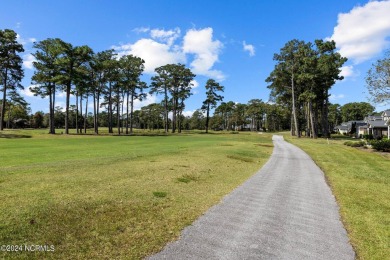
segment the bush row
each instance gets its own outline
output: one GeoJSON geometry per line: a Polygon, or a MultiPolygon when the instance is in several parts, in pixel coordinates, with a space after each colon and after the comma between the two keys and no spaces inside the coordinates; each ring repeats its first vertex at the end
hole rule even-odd
{"type": "Polygon", "coordinates": [[[353,147],[362,147],[366,145],[367,144],[363,141],[357,141],[359,142],[353,141],[348,141],[344,142],[344,144],[345,145],[353,147]]]}
{"type": "Polygon", "coordinates": [[[376,150],[386,152],[390,152],[390,140],[386,139],[381,139],[383,140],[374,140],[370,141],[371,146],[376,150]]]}

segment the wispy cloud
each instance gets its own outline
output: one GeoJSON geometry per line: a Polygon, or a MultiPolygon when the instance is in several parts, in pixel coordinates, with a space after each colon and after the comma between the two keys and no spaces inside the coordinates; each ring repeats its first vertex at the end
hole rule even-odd
{"type": "Polygon", "coordinates": [[[30,85],[30,86],[20,90],[19,92],[24,96],[30,97],[34,97],[34,93],[31,92],[30,88],[32,88],[36,86],[37,85],[30,85]]]}
{"type": "Polygon", "coordinates": [[[246,44],[245,40],[244,42],[243,40],[243,49],[244,51],[248,51],[249,52],[249,56],[255,56],[255,48],[254,46],[250,44],[246,44]]]}
{"type": "Polygon", "coordinates": [[[32,69],[34,68],[33,66],[33,62],[36,61],[35,57],[31,54],[25,54],[27,55],[23,55],[23,66],[28,69],[32,69]]]}
{"type": "Polygon", "coordinates": [[[133,29],[134,32],[139,33],[145,33],[150,31],[150,28],[146,27],[140,27],[133,29]]]}
{"type": "Polygon", "coordinates": [[[345,97],[345,95],[343,94],[331,94],[329,98],[330,101],[336,101],[342,99],[346,98],[345,97]]]}
{"type": "Polygon", "coordinates": [[[178,28],[176,28],[172,30],[168,30],[154,29],[150,31],[150,34],[153,39],[157,39],[168,44],[170,47],[174,42],[180,35],[180,29],[178,28]]]}

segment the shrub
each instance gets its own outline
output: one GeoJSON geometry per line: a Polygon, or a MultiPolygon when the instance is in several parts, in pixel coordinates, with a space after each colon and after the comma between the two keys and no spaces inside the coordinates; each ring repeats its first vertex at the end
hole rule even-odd
{"type": "Polygon", "coordinates": [[[362,136],[364,137],[363,138],[366,140],[373,140],[374,138],[372,134],[366,134],[362,136]]]}
{"type": "Polygon", "coordinates": [[[200,176],[196,174],[184,174],[180,177],[176,179],[180,182],[187,183],[188,183],[192,181],[198,181],[200,178],[200,176]]]}
{"type": "Polygon", "coordinates": [[[352,142],[353,141],[348,141],[344,142],[344,145],[351,146],[352,142]]]}
{"type": "Polygon", "coordinates": [[[351,141],[348,141],[344,142],[344,146],[345,145],[352,147],[362,147],[366,145],[367,144],[363,141],[357,141],[359,142],[351,141]]]}
{"type": "Polygon", "coordinates": [[[157,191],[155,192],[153,192],[153,194],[154,196],[159,198],[163,198],[167,196],[167,192],[157,191]]]}
{"type": "Polygon", "coordinates": [[[390,140],[386,139],[382,139],[384,140],[374,140],[370,142],[370,143],[372,147],[373,148],[378,151],[389,152],[390,152],[390,140]]]}
{"type": "Polygon", "coordinates": [[[363,147],[365,144],[365,142],[360,141],[358,142],[351,142],[353,143],[349,146],[354,147],[363,147]]]}

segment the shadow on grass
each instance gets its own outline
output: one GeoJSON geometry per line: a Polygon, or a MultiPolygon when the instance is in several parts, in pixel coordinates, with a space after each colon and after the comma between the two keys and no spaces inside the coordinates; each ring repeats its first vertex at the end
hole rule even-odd
{"type": "Polygon", "coordinates": [[[170,134],[162,133],[134,133],[132,134],[112,134],[112,136],[117,137],[130,137],[135,136],[152,137],[159,137],[163,136],[165,137],[170,136],[170,134]]]}
{"type": "Polygon", "coordinates": [[[0,133],[0,138],[11,139],[27,138],[31,138],[32,137],[31,135],[17,134],[10,134],[0,133]]]}
{"type": "Polygon", "coordinates": [[[356,138],[353,138],[349,136],[345,135],[331,135],[331,139],[342,140],[356,140],[356,138]]]}

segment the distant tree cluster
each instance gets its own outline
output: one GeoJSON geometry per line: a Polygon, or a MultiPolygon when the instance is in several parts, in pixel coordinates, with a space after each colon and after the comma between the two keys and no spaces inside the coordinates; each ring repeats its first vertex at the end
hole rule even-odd
{"type": "Polygon", "coordinates": [[[342,57],[339,53],[335,51],[336,46],[334,41],[326,42],[322,40],[317,40],[313,43],[296,40],[291,40],[281,49],[280,53],[274,55],[274,59],[277,63],[274,69],[266,80],[269,84],[268,88],[271,90],[271,97],[276,103],[286,105],[291,112],[291,134],[300,137],[304,130],[306,135],[315,138],[320,134],[328,138],[332,129],[329,126],[329,91],[336,81],[344,79],[340,74],[342,65],[346,62],[346,58],[342,57]]]}

